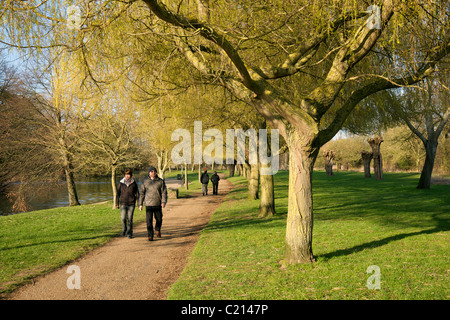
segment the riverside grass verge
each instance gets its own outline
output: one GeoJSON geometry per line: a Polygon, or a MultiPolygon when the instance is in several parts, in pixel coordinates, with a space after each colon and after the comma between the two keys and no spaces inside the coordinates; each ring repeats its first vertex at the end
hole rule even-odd
{"type": "Polygon", "coordinates": [[[430,190],[419,190],[415,188],[420,175],[407,173],[384,173],[384,180],[365,179],[362,173],[338,172],[332,177],[327,177],[324,171],[313,173],[314,218],[313,249],[317,261],[313,264],[284,266],[282,262],[283,257],[287,207],[288,172],[278,172],[275,176],[276,216],[269,218],[258,218],[258,201],[247,199],[247,181],[241,177],[229,178],[237,186],[227,197],[226,201],[215,213],[203,231],[186,267],[178,280],[169,290],[168,299],[269,299],[292,300],[315,299],[395,300],[412,299],[450,299],[449,291],[450,185],[433,185],[430,190]],[[378,265],[380,272],[380,289],[369,289],[366,285],[371,274],[367,273],[368,266],[378,265]]]}
{"type": "MultiPolygon", "coordinates": [[[[90,251],[104,244],[114,237],[119,236],[122,229],[120,219],[120,210],[112,208],[112,200],[105,203],[84,205],[71,207],[64,207],[34,211],[5,216],[0,216],[0,298],[4,298],[12,291],[21,285],[30,282],[34,277],[48,273],[80,257],[90,251]]],[[[198,173],[189,173],[188,178],[191,182],[188,190],[181,186],[179,195],[182,197],[201,190],[201,185],[198,181],[198,173]]],[[[134,212],[133,223],[136,224],[145,221],[145,210],[140,211],[136,208],[134,212]]],[[[178,173],[174,172],[167,177],[174,177],[178,173]]]]}
{"type": "MultiPolygon", "coordinates": [[[[0,216],[0,292],[2,296],[10,292],[18,286],[27,282],[34,277],[47,273],[79,257],[95,248],[104,244],[113,237],[117,236],[121,233],[120,210],[112,210],[112,201],[107,203],[65,207],[34,211],[6,216],[0,216]]],[[[145,220],[145,214],[135,209],[134,224],[145,220]]]]}

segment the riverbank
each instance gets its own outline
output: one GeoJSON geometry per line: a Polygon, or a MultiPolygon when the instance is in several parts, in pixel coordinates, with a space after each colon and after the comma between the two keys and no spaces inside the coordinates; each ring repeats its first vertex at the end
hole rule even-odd
{"type": "MultiPolygon", "coordinates": [[[[79,202],[83,205],[108,201],[112,201],[112,188],[110,176],[96,176],[94,177],[77,177],[76,184],[79,202]]],[[[34,193],[27,198],[27,203],[29,207],[28,212],[55,208],[64,207],[69,205],[66,182],[62,181],[57,183],[53,183],[51,186],[34,193]]],[[[16,214],[12,209],[12,202],[7,197],[5,193],[0,193],[0,216],[5,215],[16,214]]],[[[139,186],[147,177],[147,172],[137,172],[134,176],[139,186]]],[[[188,175],[189,180],[193,183],[198,180],[198,174],[195,172],[190,172],[188,175]]],[[[167,173],[165,178],[174,180],[179,172],[173,170],[172,173],[167,173]]],[[[118,175],[115,181],[118,183],[122,177],[118,175]]],[[[176,180],[182,183],[185,181],[176,180]]],[[[16,187],[20,186],[17,183],[16,187]]]]}

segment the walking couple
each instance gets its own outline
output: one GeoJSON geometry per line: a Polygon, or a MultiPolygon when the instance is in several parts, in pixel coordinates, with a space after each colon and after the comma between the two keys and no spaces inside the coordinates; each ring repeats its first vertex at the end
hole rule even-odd
{"type": "Polygon", "coordinates": [[[161,238],[162,210],[165,206],[167,202],[167,189],[164,180],[158,177],[155,167],[151,166],[148,171],[148,178],[143,182],[140,193],[136,182],[132,177],[132,171],[128,169],[124,171],[124,177],[119,183],[117,187],[117,191],[115,207],[118,208],[120,203],[122,225],[123,229],[122,236],[127,236],[131,239],[133,236],[133,217],[136,201],[138,201],[140,212],[145,204],[146,210],[146,216],[148,240],[153,242],[154,230],[156,231],[156,236],[161,238]],[[156,221],[155,229],[153,228],[153,216],[156,221]]]}

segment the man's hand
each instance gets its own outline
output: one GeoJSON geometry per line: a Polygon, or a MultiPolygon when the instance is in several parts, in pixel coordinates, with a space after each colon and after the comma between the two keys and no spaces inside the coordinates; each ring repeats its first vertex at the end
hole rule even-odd
{"type": "Polygon", "coordinates": [[[143,206],[141,204],[139,207],[140,212],[141,211],[142,211],[143,206]]]}
{"type": "Polygon", "coordinates": [[[165,203],[162,203],[161,206],[163,208],[165,208],[165,203]]]}

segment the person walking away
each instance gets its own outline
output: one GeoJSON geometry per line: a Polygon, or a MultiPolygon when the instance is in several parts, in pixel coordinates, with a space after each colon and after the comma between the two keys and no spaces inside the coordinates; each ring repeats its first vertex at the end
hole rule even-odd
{"type": "Polygon", "coordinates": [[[141,189],[141,196],[139,200],[139,210],[142,211],[143,205],[144,203],[146,207],[146,218],[148,237],[148,241],[153,241],[154,233],[154,229],[156,232],[156,236],[161,238],[162,215],[162,209],[165,208],[167,201],[167,189],[164,180],[158,177],[155,167],[151,166],[148,172],[149,177],[143,183],[141,189]],[[153,216],[156,221],[155,228],[153,228],[153,216]]]}
{"type": "Polygon", "coordinates": [[[200,178],[202,185],[202,192],[203,196],[208,194],[208,188],[207,188],[209,181],[209,175],[207,174],[207,170],[208,169],[204,168],[204,172],[201,176],[201,180],[200,178]]]}
{"type": "Polygon", "coordinates": [[[213,185],[213,195],[217,195],[218,193],[218,186],[220,178],[215,170],[214,173],[211,177],[211,181],[213,185]]]}
{"type": "Polygon", "coordinates": [[[122,228],[123,230],[121,235],[126,236],[131,239],[133,236],[133,216],[135,208],[136,203],[139,198],[139,189],[137,184],[132,177],[132,172],[129,168],[124,171],[124,178],[118,183],[115,204],[115,208],[118,209],[120,204],[122,228]]]}

